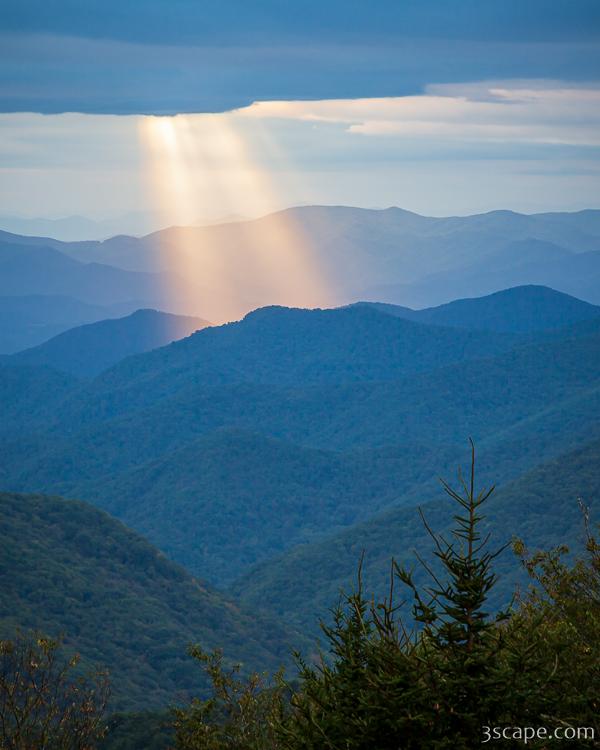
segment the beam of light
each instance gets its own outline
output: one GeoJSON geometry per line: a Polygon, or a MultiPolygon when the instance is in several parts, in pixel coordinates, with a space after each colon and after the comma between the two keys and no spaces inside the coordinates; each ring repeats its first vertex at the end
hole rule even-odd
{"type": "Polygon", "coordinates": [[[169,292],[177,309],[183,308],[217,322],[234,319],[256,307],[272,304],[307,307],[332,305],[332,297],[309,238],[289,211],[278,211],[281,200],[272,176],[261,164],[261,158],[282,158],[263,133],[251,143],[246,127],[232,113],[223,115],[178,115],[174,117],[141,117],[140,133],[149,168],[148,177],[154,201],[166,225],[179,225],[159,234],[164,265],[171,272],[169,292]],[[261,219],[213,226],[193,227],[201,214],[229,215],[241,211],[247,215],[264,215],[261,219]]]}
{"type": "Polygon", "coordinates": [[[216,322],[227,318],[232,308],[231,292],[222,256],[204,243],[199,248],[197,239],[198,231],[192,228],[197,222],[196,218],[202,209],[203,196],[197,194],[196,156],[187,137],[188,124],[182,117],[145,117],[140,122],[140,131],[149,166],[147,178],[152,201],[163,226],[170,228],[157,235],[162,266],[167,272],[168,287],[165,291],[168,304],[173,311],[197,314],[216,322]]]}

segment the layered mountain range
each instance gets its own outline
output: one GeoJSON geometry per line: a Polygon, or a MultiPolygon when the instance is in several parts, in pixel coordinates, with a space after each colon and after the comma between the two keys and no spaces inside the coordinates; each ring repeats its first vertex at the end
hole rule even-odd
{"type": "MultiPolygon", "coordinates": [[[[80,650],[87,662],[109,666],[114,677],[116,706],[135,708],[146,694],[159,706],[174,689],[202,691],[203,686],[184,652],[193,640],[209,648],[220,645],[246,668],[277,665],[295,644],[310,654],[320,618],[326,618],[341,589],[353,586],[359,561],[363,555],[363,583],[369,592],[382,593],[387,585],[391,556],[409,564],[428,547],[418,507],[438,531],[447,529],[452,520],[438,477],[452,480],[469,459],[469,436],[476,444],[478,484],[496,484],[485,522],[498,546],[517,536],[533,549],[568,543],[576,551],[583,537],[580,501],[597,517],[600,479],[600,306],[546,286],[528,284],[421,308],[358,294],[345,305],[320,310],[267,305],[224,325],[207,325],[205,318],[176,316],[151,310],[80,325],[0,360],[0,397],[4,418],[0,424],[0,516],[4,540],[0,631],[34,627],[66,636],[68,647],[80,650]]],[[[494,254],[504,247],[501,228],[512,225],[510,242],[530,242],[516,234],[536,230],[535,251],[545,257],[552,227],[556,244],[571,236],[573,258],[590,253],[597,226],[596,212],[536,217],[493,215],[465,220],[431,220],[413,215],[357,211],[358,222],[382,220],[439,236],[463,232],[479,224],[496,237],[494,254]]],[[[526,577],[508,549],[498,560],[500,580],[492,606],[503,607],[526,577]]],[[[108,243],[81,244],[76,253],[89,253],[88,264],[67,256],[63,245],[40,250],[45,259],[60,257],[89,275],[108,243]]],[[[328,226],[338,209],[305,210],[328,226]]],[[[163,271],[146,267],[122,273],[161,276],[163,271]]],[[[23,246],[34,260],[41,247],[33,240],[23,246]]]]}
{"type": "MultiPolygon", "coordinates": [[[[397,208],[372,210],[335,206],[309,206],[293,208],[257,219],[197,227],[172,227],[141,237],[118,236],[102,241],[61,242],[50,238],[23,236],[0,231],[0,352],[10,353],[40,342],[58,332],[65,316],[71,322],[59,330],[99,319],[97,306],[126,313],[145,306],[219,322],[238,319],[251,310],[268,304],[329,307],[365,300],[418,308],[437,306],[462,297],[476,297],[524,284],[545,285],[595,304],[600,303],[600,210],[526,215],[505,211],[462,217],[425,217],[397,208]],[[26,294],[33,299],[28,312],[15,317],[14,302],[3,298],[26,294]],[[34,310],[42,305],[39,296],[52,298],[44,302],[54,310],[55,324],[34,310]],[[94,310],[73,309],[79,304],[94,305],[94,310]]],[[[102,317],[116,317],[119,312],[107,313],[102,317]]]]}

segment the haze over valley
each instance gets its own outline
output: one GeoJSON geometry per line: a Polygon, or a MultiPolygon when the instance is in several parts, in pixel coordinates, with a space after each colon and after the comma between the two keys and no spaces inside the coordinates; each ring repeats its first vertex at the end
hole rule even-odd
{"type": "MultiPolygon", "coordinates": [[[[13,337],[20,327],[25,345],[36,310],[47,320],[49,306],[75,316],[113,311],[110,319],[75,326],[35,346],[3,355],[0,386],[6,416],[0,431],[3,489],[39,506],[43,495],[84,501],[77,512],[92,513],[92,505],[119,519],[187,573],[252,608],[282,615],[291,626],[318,637],[318,621],[339,589],[351,587],[361,553],[368,589],[382,596],[389,557],[408,560],[419,540],[417,507],[432,508],[438,524],[447,512],[435,477],[452,474],[464,460],[466,436],[477,442],[479,480],[501,486],[490,511],[498,541],[515,532],[510,523],[518,516],[518,532],[528,544],[545,549],[560,537],[577,546],[581,537],[577,498],[596,508],[600,394],[600,308],[590,273],[579,275],[578,259],[594,258],[600,223],[599,212],[529,216],[503,212],[460,219],[427,219],[396,209],[374,212],[343,207],[290,209],[329,268],[339,267],[338,297],[350,304],[312,309],[266,304],[227,324],[145,309],[117,318],[115,311],[134,308],[136,296],[170,310],[169,269],[163,268],[165,239],[182,234],[202,252],[226,247],[233,268],[250,263],[234,282],[235,296],[256,299],[269,293],[252,272],[253,240],[240,245],[241,225],[168,230],[139,240],[119,237],[102,243],[62,243],[42,238],[2,236],[4,264],[24,294],[2,297],[13,337]],[[448,302],[455,276],[478,293],[509,277],[528,283],[448,302]],[[577,288],[580,298],[536,282],[545,277],[560,265],[560,287],[577,288]],[[442,304],[421,308],[405,306],[420,289],[442,304]],[[427,269],[444,268],[448,284],[441,298],[427,269]],[[368,295],[385,278],[398,297],[368,295]],[[290,564],[301,576],[302,588],[289,590],[290,564]],[[82,290],[95,295],[94,308],[75,297],[82,290]]],[[[501,559],[503,579],[493,603],[502,606],[523,574],[507,551],[501,559]]],[[[61,628],[19,594],[26,626],[61,628]]],[[[92,625],[85,618],[69,624],[70,636],[85,655],[92,625]]],[[[150,679],[134,673],[143,691],[150,679]]],[[[60,513],[68,514],[69,500],[61,500],[60,513]]],[[[100,659],[113,659],[96,643],[100,659]]]]}
{"type": "Polygon", "coordinates": [[[598,748],[600,739],[600,6],[597,0],[431,0],[369,3],[334,0],[174,0],[2,0],[0,19],[0,750],[469,750],[481,746],[598,748]]]}
{"type": "Polygon", "coordinates": [[[0,352],[9,353],[41,341],[68,327],[149,307],[219,323],[238,319],[259,306],[274,305],[332,307],[364,300],[390,303],[419,309],[437,306],[462,297],[478,297],[512,287],[531,284],[548,286],[594,304],[600,303],[599,211],[526,215],[503,211],[465,217],[429,218],[395,208],[376,210],[306,205],[253,220],[200,227],[172,227],[140,238],[120,236],[100,242],[61,242],[47,238],[0,233],[0,352]],[[19,311],[15,291],[32,298],[19,311]]]}

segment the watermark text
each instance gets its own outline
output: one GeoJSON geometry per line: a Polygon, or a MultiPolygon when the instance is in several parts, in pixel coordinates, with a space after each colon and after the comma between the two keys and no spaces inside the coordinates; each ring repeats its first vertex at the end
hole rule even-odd
{"type": "Polygon", "coordinates": [[[499,727],[491,727],[485,726],[481,728],[483,734],[482,745],[491,741],[506,740],[516,740],[521,742],[525,745],[536,740],[577,740],[581,741],[585,740],[592,741],[595,739],[595,731],[593,727],[582,727],[562,726],[551,728],[542,726],[538,727],[515,727],[511,726],[499,727]]]}

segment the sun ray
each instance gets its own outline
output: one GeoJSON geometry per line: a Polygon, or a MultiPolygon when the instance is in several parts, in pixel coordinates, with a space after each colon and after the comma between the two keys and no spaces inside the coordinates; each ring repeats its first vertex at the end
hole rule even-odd
{"type": "Polygon", "coordinates": [[[265,137],[252,141],[234,114],[219,115],[184,115],[142,118],[140,133],[149,168],[149,181],[155,204],[167,224],[189,225],[196,223],[194,217],[209,212],[227,214],[243,212],[251,215],[272,214],[259,219],[222,226],[212,226],[192,229],[181,226],[164,233],[163,262],[172,273],[170,293],[177,299],[177,306],[190,305],[215,321],[234,319],[255,307],[270,304],[310,307],[330,305],[331,294],[320,270],[315,250],[290,211],[273,212],[280,207],[279,193],[271,172],[263,163],[276,152],[269,153],[265,137]]]}

